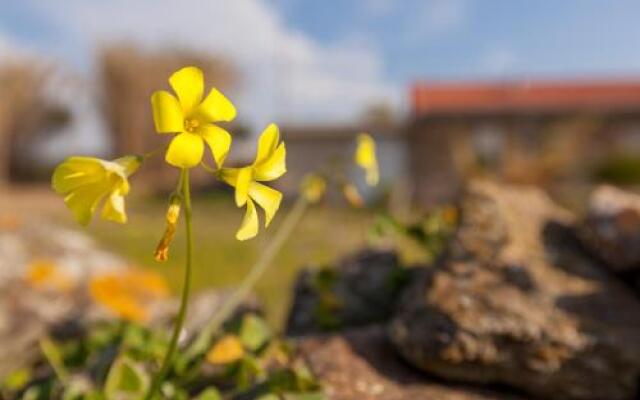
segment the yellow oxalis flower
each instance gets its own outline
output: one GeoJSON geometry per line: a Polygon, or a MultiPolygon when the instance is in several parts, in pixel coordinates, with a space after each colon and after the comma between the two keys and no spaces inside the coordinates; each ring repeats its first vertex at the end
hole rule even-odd
{"type": "Polygon", "coordinates": [[[326,191],[326,179],[318,174],[311,173],[305,176],[302,181],[300,187],[300,191],[302,196],[310,203],[316,203],[320,201],[324,195],[326,191]]]}
{"type": "Polygon", "coordinates": [[[26,282],[32,287],[39,289],[53,289],[62,292],[68,292],[75,286],[75,282],[72,277],[62,271],[53,261],[47,260],[35,260],[28,266],[26,276],[26,282]]]}
{"type": "Polygon", "coordinates": [[[269,225],[280,205],[283,195],[278,191],[260,183],[266,181],[272,181],[282,176],[286,171],[286,151],[284,143],[280,141],[279,128],[274,124],[270,124],[260,136],[256,157],[252,165],[241,168],[225,168],[220,171],[220,175],[223,180],[235,188],[235,199],[237,207],[247,206],[247,210],[241,226],[236,235],[237,240],[246,240],[254,237],[258,234],[259,224],[258,217],[254,201],[265,211],[265,228],[269,225]]]}
{"type": "Polygon", "coordinates": [[[357,136],[357,148],[355,154],[355,160],[356,164],[363,168],[366,174],[366,181],[369,186],[374,186],[378,184],[379,180],[379,171],[376,153],[376,144],[373,138],[368,134],[362,133],[357,136]]]}
{"type": "Polygon", "coordinates": [[[244,349],[240,340],[236,335],[227,334],[217,341],[214,345],[208,352],[206,356],[207,361],[214,365],[227,364],[237,361],[244,356],[244,349]]]}
{"type": "Polygon", "coordinates": [[[94,301],[103,306],[118,317],[132,321],[141,322],[147,320],[149,315],[149,307],[155,302],[168,297],[169,293],[168,285],[163,277],[153,272],[131,268],[124,272],[117,272],[101,275],[92,279],[89,286],[90,293],[94,301]]]}
{"type": "Polygon", "coordinates": [[[128,177],[136,171],[143,161],[139,156],[127,156],[111,161],[102,160],[97,158],[73,156],[67,159],[56,168],[52,177],[52,187],[57,193],[65,195],[64,201],[81,225],[87,225],[99,204],[107,196],[102,212],[102,218],[108,220],[124,224],[127,220],[125,209],[124,197],[129,191],[128,177]]]}
{"type": "Polygon", "coordinates": [[[204,141],[208,145],[218,166],[221,167],[229,151],[231,143],[231,134],[212,123],[216,122],[233,120],[236,115],[235,107],[223,94],[213,87],[203,101],[204,89],[204,80],[203,73],[199,68],[191,66],[180,69],[171,75],[169,82],[178,98],[164,90],[154,92],[151,99],[155,128],[158,133],[177,133],[169,145],[165,158],[168,163],[179,168],[190,168],[199,164],[202,160],[204,149],[204,141]]]}

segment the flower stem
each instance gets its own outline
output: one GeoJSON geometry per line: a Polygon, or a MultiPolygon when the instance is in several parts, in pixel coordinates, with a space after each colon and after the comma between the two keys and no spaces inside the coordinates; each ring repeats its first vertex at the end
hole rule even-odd
{"type": "Polygon", "coordinates": [[[299,196],[291,210],[288,214],[271,241],[267,243],[267,247],[262,255],[252,267],[240,285],[231,296],[214,315],[207,325],[203,328],[187,351],[187,356],[206,351],[209,346],[212,335],[217,332],[225,321],[234,314],[237,308],[245,299],[255,285],[270,265],[285,243],[304,214],[309,203],[307,201],[303,195],[299,196]]]}
{"type": "Polygon", "coordinates": [[[181,297],[181,303],[168,349],[166,353],[160,369],[154,378],[150,389],[145,398],[147,400],[153,399],[170,368],[180,335],[185,320],[191,283],[192,256],[193,250],[192,225],[192,214],[189,175],[189,169],[182,169],[180,179],[182,183],[181,191],[183,196],[186,236],[186,259],[184,281],[181,297]]]}

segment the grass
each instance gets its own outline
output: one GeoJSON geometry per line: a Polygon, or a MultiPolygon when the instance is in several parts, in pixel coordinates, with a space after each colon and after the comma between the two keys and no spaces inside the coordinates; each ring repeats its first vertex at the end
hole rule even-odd
{"type": "MultiPolygon", "coordinates": [[[[309,210],[267,273],[257,286],[256,293],[264,306],[269,321],[275,326],[282,327],[290,303],[295,277],[301,267],[331,263],[341,256],[353,251],[364,244],[371,217],[366,211],[318,206],[309,210]]],[[[193,277],[194,291],[211,287],[231,287],[240,282],[251,266],[260,256],[261,251],[289,209],[285,203],[269,228],[261,231],[257,238],[244,242],[237,241],[234,236],[245,211],[236,208],[231,197],[207,195],[193,198],[195,248],[193,277]]],[[[183,283],[184,237],[181,225],[171,250],[169,260],[164,263],[156,263],[153,258],[153,251],[164,230],[164,215],[167,202],[155,199],[132,199],[128,202],[130,223],[122,226],[96,221],[88,230],[105,247],[127,257],[138,266],[152,268],[166,277],[173,291],[178,293],[183,283]]]]}

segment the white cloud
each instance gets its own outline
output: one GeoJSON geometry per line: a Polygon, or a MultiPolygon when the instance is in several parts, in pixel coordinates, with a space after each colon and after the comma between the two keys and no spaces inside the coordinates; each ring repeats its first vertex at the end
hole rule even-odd
{"type": "Polygon", "coordinates": [[[407,29],[405,33],[405,39],[412,42],[417,42],[422,40],[426,40],[455,31],[463,27],[468,19],[470,6],[467,0],[423,0],[420,7],[415,10],[407,24],[407,29]]]}
{"type": "Polygon", "coordinates": [[[486,74],[499,77],[507,75],[512,72],[513,72],[518,62],[518,58],[515,52],[510,48],[502,46],[496,46],[491,48],[490,48],[482,55],[478,66],[480,71],[486,74]]]}
{"type": "Polygon", "coordinates": [[[237,98],[246,119],[261,123],[271,118],[320,121],[346,120],[355,116],[370,102],[382,99],[396,102],[399,96],[398,89],[383,82],[381,57],[374,49],[357,47],[347,42],[328,46],[320,44],[302,33],[287,27],[271,4],[262,0],[186,0],[182,1],[160,0],[119,0],[101,1],[77,0],[38,2],[34,0],[32,6],[48,18],[75,43],[71,44],[90,54],[97,44],[123,39],[151,47],[176,46],[223,54],[240,67],[244,80],[243,90],[237,98]]]}
{"type": "Polygon", "coordinates": [[[388,13],[393,10],[394,6],[398,4],[395,0],[367,0],[365,3],[365,9],[370,17],[379,17],[384,15],[388,13]]]}

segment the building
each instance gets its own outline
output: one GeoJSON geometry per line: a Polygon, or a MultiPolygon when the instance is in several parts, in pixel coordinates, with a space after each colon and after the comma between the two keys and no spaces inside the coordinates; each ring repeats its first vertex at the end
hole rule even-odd
{"type": "Polygon", "coordinates": [[[463,181],[473,175],[488,176],[507,181],[532,183],[544,185],[564,179],[586,179],[585,174],[608,157],[625,154],[640,158],[640,80],[612,80],[532,81],[484,83],[417,83],[411,90],[412,115],[407,131],[410,167],[416,198],[420,204],[426,205],[448,200],[455,196],[463,181]]]}
{"type": "Polygon", "coordinates": [[[278,182],[279,187],[288,194],[295,194],[304,175],[310,172],[324,171],[333,174],[344,174],[352,181],[359,182],[361,191],[365,196],[374,197],[385,191],[397,191],[402,189],[402,185],[406,185],[408,178],[406,142],[403,135],[403,127],[393,123],[368,123],[345,125],[318,125],[282,126],[281,131],[287,147],[287,166],[288,172],[278,182]],[[376,141],[381,174],[381,183],[378,188],[371,190],[363,185],[363,173],[352,163],[356,144],[356,137],[361,132],[366,132],[372,135],[376,141]]]}

